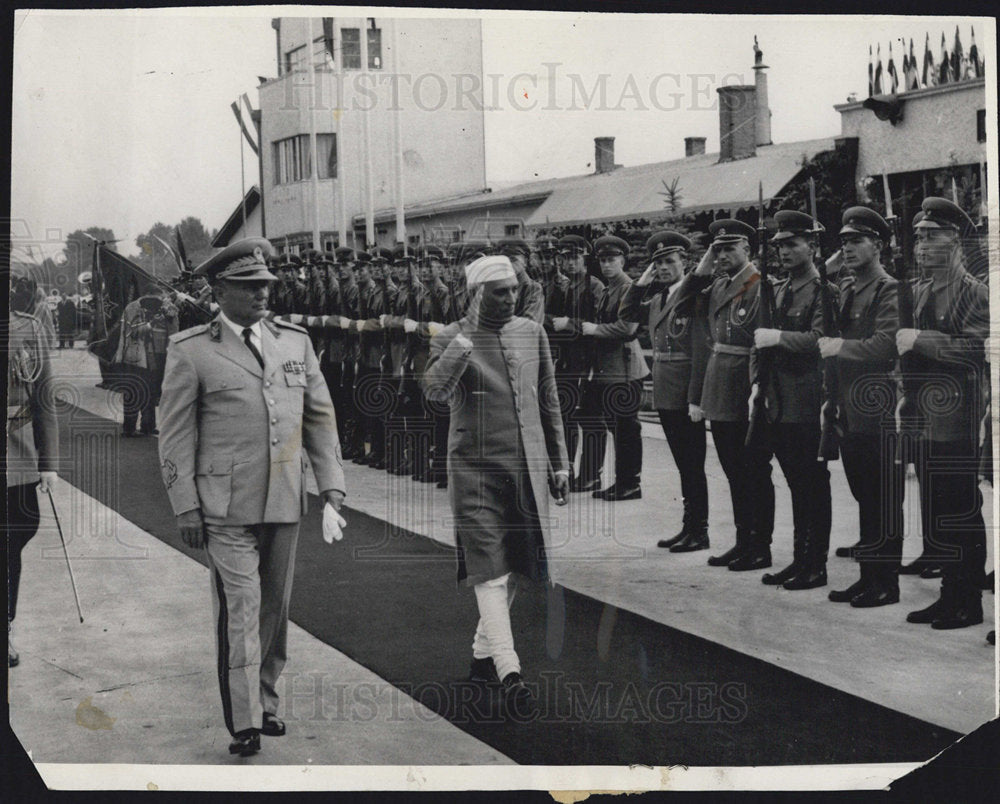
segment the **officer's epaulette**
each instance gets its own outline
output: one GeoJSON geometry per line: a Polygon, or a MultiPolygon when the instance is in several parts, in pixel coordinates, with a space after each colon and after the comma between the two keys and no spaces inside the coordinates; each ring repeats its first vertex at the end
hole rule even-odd
{"type": "Polygon", "coordinates": [[[188,328],[175,333],[169,337],[169,341],[173,343],[181,342],[195,336],[207,332],[210,328],[210,323],[205,323],[188,328]]]}
{"type": "Polygon", "coordinates": [[[276,328],[283,328],[299,332],[304,334],[308,334],[306,329],[298,325],[292,323],[280,318],[275,317],[264,319],[264,324],[270,328],[273,334],[278,335],[275,331],[276,328]]]}

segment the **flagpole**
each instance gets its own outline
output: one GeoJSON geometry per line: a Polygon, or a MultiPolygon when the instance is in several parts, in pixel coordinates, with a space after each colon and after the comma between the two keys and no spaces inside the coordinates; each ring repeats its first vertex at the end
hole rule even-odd
{"type": "Polygon", "coordinates": [[[331,34],[331,43],[333,50],[331,54],[334,64],[334,73],[336,77],[337,99],[337,107],[331,106],[335,124],[335,143],[337,170],[336,183],[339,245],[343,247],[347,246],[349,225],[346,195],[346,185],[344,173],[346,166],[344,158],[343,139],[344,117],[345,106],[344,101],[344,88],[342,62],[342,43],[337,34],[337,29],[334,24],[331,34]]]}
{"type": "MultiPolygon", "coordinates": [[[[395,103],[393,111],[394,182],[395,188],[395,217],[396,241],[406,244],[405,205],[405,191],[403,167],[401,108],[399,103],[395,103]]],[[[390,20],[391,26],[391,45],[393,57],[393,70],[398,79],[400,73],[397,28],[398,20],[394,18],[390,20]]]]}
{"type": "MultiPolygon", "coordinates": [[[[242,130],[239,131],[240,147],[241,179],[241,204],[243,227],[243,232],[244,236],[248,236],[247,225],[246,202],[245,175],[244,138],[242,130]]],[[[236,100],[237,106],[241,102],[238,96],[236,100]]]]}
{"type": "Polygon", "coordinates": [[[315,113],[317,102],[317,78],[315,66],[315,53],[314,18],[309,16],[309,41],[307,47],[307,54],[312,85],[311,98],[311,107],[309,111],[310,133],[310,179],[312,187],[313,205],[313,248],[321,249],[320,234],[318,168],[318,155],[315,113]]]}
{"type": "MultiPolygon", "coordinates": [[[[364,171],[365,213],[365,242],[363,246],[366,251],[375,242],[374,221],[373,174],[371,129],[368,108],[361,108],[361,115],[364,153],[363,159],[364,171]]],[[[368,64],[368,40],[367,29],[368,17],[361,17],[362,23],[360,27],[360,42],[362,75],[366,80],[370,76],[368,64]]]]}

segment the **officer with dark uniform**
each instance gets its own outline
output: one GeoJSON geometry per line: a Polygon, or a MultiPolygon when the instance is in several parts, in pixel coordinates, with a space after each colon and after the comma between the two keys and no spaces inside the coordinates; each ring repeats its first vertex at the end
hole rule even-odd
{"type": "Polygon", "coordinates": [[[625,321],[618,315],[621,302],[632,282],[623,270],[629,249],[627,242],[615,236],[605,236],[595,240],[594,249],[606,282],[598,300],[594,321],[581,323],[582,334],[591,338],[593,345],[593,374],[588,393],[584,398],[585,417],[602,421],[594,455],[596,460],[603,458],[607,430],[612,434],[615,456],[615,482],[607,488],[593,491],[593,497],[611,502],[641,499],[642,440],[638,412],[642,398],[642,380],[649,372],[636,337],[638,323],[625,321]]]}
{"type": "Polygon", "coordinates": [[[517,296],[514,315],[527,318],[540,324],[544,322],[545,310],[544,293],[541,284],[530,277],[527,271],[531,250],[527,242],[520,237],[505,237],[498,242],[498,253],[508,257],[516,274],[518,282],[517,296]]]}
{"type": "Polygon", "coordinates": [[[795,210],[781,210],[774,215],[777,233],[772,237],[785,278],[775,286],[775,318],[772,328],[757,328],[754,333],[756,351],[772,350],[773,362],[765,389],[754,389],[765,394],[765,414],[769,423],[768,435],[791,492],[793,517],[793,562],[780,572],[763,574],[762,582],[792,590],[817,588],[826,584],[826,569],[831,523],[830,477],[825,460],[817,460],[821,435],[820,414],[823,398],[823,377],[817,341],[823,332],[822,281],[814,263],[819,229],[811,216],[795,210]]]}
{"type": "Polygon", "coordinates": [[[886,221],[873,210],[858,205],[843,212],[840,234],[844,263],[840,284],[840,338],[819,337],[818,344],[823,358],[836,358],[838,390],[837,417],[841,427],[840,451],[844,472],[859,509],[859,547],[853,552],[860,564],[860,579],[846,589],[830,591],[828,598],[834,602],[847,602],[859,609],[893,604],[899,601],[898,575],[902,542],[902,466],[897,465],[894,415],[896,404],[896,382],[893,374],[897,355],[894,340],[898,325],[897,281],[884,270],[879,259],[884,245],[889,242],[891,231],[886,221]]]}
{"type": "Polygon", "coordinates": [[[981,594],[985,579],[986,536],[978,478],[978,447],[984,383],[989,382],[984,363],[984,346],[990,327],[988,287],[968,273],[964,246],[972,244],[976,236],[973,222],[958,206],[944,198],[928,197],[922,203],[923,218],[916,225],[916,235],[927,275],[914,289],[914,329],[900,329],[895,336],[899,355],[913,352],[914,372],[923,377],[927,393],[918,393],[922,448],[917,450],[917,469],[922,493],[927,496],[930,539],[939,552],[942,577],[940,598],[927,608],[907,614],[909,623],[929,623],[936,630],[960,628],[983,622],[981,594]],[[942,386],[947,403],[941,403],[942,386]]]}
{"type": "Polygon", "coordinates": [[[588,273],[586,260],[590,252],[590,246],[585,239],[577,235],[566,235],[556,243],[569,279],[564,296],[562,313],[552,318],[552,347],[556,351],[555,374],[565,432],[565,439],[571,467],[571,492],[593,492],[600,489],[600,473],[604,458],[603,452],[598,456],[593,442],[599,439],[604,427],[602,420],[585,417],[582,407],[585,390],[591,381],[593,365],[593,339],[583,334],[582,323],[595,321],[598,300],[603,292],[603,283],[588,273]],[[572,469],[581,435],[586,445],[581,454],[579,473],[573,478],[572,469]]]}
{"type": "Polygon", "coordinates": [[[163,479],[184,542],[191,548],[205,547],[209,567],[218,654],[218,674],[226,726],[234,738],[228,751],[245,756],[260,751],[260,735],[282,736],[286,726],[278,717],[278,679],[287,659],[287,625],[299,521],[306,505],[305,456],[309,461],[323,500],[338,510],[346,492],[334,410],[306,330],[279,319],[266,318],[269,284],[277,278],[267,270],[265,259],[272,248],[265,238],[253,238],[232,244],[198,267],[212,284],[221,312],[212,322],[171,336],[162,393],[159,453],[163,479]]]}
{"type": "Polygon", "coordinates": [[[387,453],[387,471],[396,475],[412,474],[415,470],[413,444],[406,444],[413,439],[412,428],[422,415],[422,395],[415,381],[413,369],[413,354],[416,328],[413,324],[408,328],[405,323],[407,319],[417,321],[420,292],[414,273],[415,256],[402,245],[398,245],[393,253],[393,273],[397,286],[391,307],[382,323],[389,332],[391,364],[397,402],[388,420],[386,433],[387,453]]]}
{"type": "Polygon", "coordinates": [[[770,545],[774,519],[774,491],[771,479],[770,447],[766,436],[753,439],[751,445],[745,446],[748,423],[750,384],[750,357],[759,306],[761,274],[749,260],[751,244],[756,238],[755,229],[740,221],[722,218],[713,222],[709,228],[713,243],[693,273],[687,276],[678,292],[682,302],[690,294],[709,288],[703,311],[706,320],[708,349],[695,351],[694,375],[703,378],[699,404],[692,406],[693,418],[703,417],[711,422],[712,436],[720,462],[729,482],[736,532],[736,543],[731,549],[708,560],[710,566],[725,566],[734,571],[762,569],[771,565],[770,545]],[[718,275],[713,281],[713,262],[718,266],[718,275]]]}
{"type": "Polygon", "coordinates": [[[695,305],[700,301],[697,295],[688,295],[680,306],[678,293],[685,271],[685,259],[692,245],[690,239],[675,231],[665,230],[653,234],[646,243],[646,250],[653,262],[626,292],[621,302],[620,315],[623,320],[638,323],[647,321],[653,351],[652,376],[653,405],[657,412],[680,478],[683,501],[683,516],[681,531],[671,538],[661,539],[657,544],[674,552],[689,552],[708,548],[708,493],[704,466],[706,451],[706,432],[703,420],[694,421],[689,414],[689,405],[700,402],[701,389],[692,370],[692,356],[695,346],[696,330],[702,341],[705,330],[696,328],[695,305]]]}
{"type": "Polygon", "coordinates": [[[353,392],[356,369],[358,342],[357,333],[350,330],[350,321],[358,319],[358,288],[354,272],[362,253],[348,247],[340,247],[335,251],[333,268],[339,288],[337,305],[328,305],[327,312],[332,318],[327,322],[331,360],[340,359],[340,379],[338,417],[345,459],[354,457],[357,449],[357,425],[353,402],[353,392]]]}

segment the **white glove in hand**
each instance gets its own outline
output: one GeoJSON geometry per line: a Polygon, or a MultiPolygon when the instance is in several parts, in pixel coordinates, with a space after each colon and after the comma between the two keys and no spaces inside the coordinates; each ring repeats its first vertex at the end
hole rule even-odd
{"type": "Polygon", "coordinates": [[[597,324],[592,322],[582,322],[581,326],[581,330],[584,335],[592,335],[597,329],[597,324]]]}
{"type": "Polygon", "coordinates": [[[351,323],[351,319],[341,317],[340,322],[340,329],[346,330],[350,328],[351,323]]]}
{"type": "Polygon", "coordinates": [[[412,333],[416,331],[418,324],[415,320],[408,318],[404,320],[404,324],[403,328],[406,333],[412,333]]]}
{"type": "Polygon", "coordinates": [[[780,341],[780,330],[771,328],[757,328],[754,334],[755,346],[758,348],[765,348],[777,346],[780,341]]]}
{"type": "Polygon", "coordinates": [[[340,541],[343,537],[342,529],[346,526],[347,522],[328,502],[324,507],[322,531],[324,540],[327,544],[331,544],[335,541],[340,541]]]}
{"type": "Polygon", "coordinates": [[[58,477],[57,473],[53,471],[42,471],[40,474],[39,490],[41,493],[54,492],[55,490],[58,477]]]}

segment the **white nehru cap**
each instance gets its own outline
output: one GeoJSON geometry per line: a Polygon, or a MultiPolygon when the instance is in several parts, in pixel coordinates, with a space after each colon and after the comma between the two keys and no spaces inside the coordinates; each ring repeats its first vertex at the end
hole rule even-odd
{"type": "Polygon", "coordinates": [[[500,255],[490,255],[481,257],[468,264],[465,269],[467,285],[470,287],[490,281],[509,279],[516,279],[516,275],[508,257],[500,255]]]}

